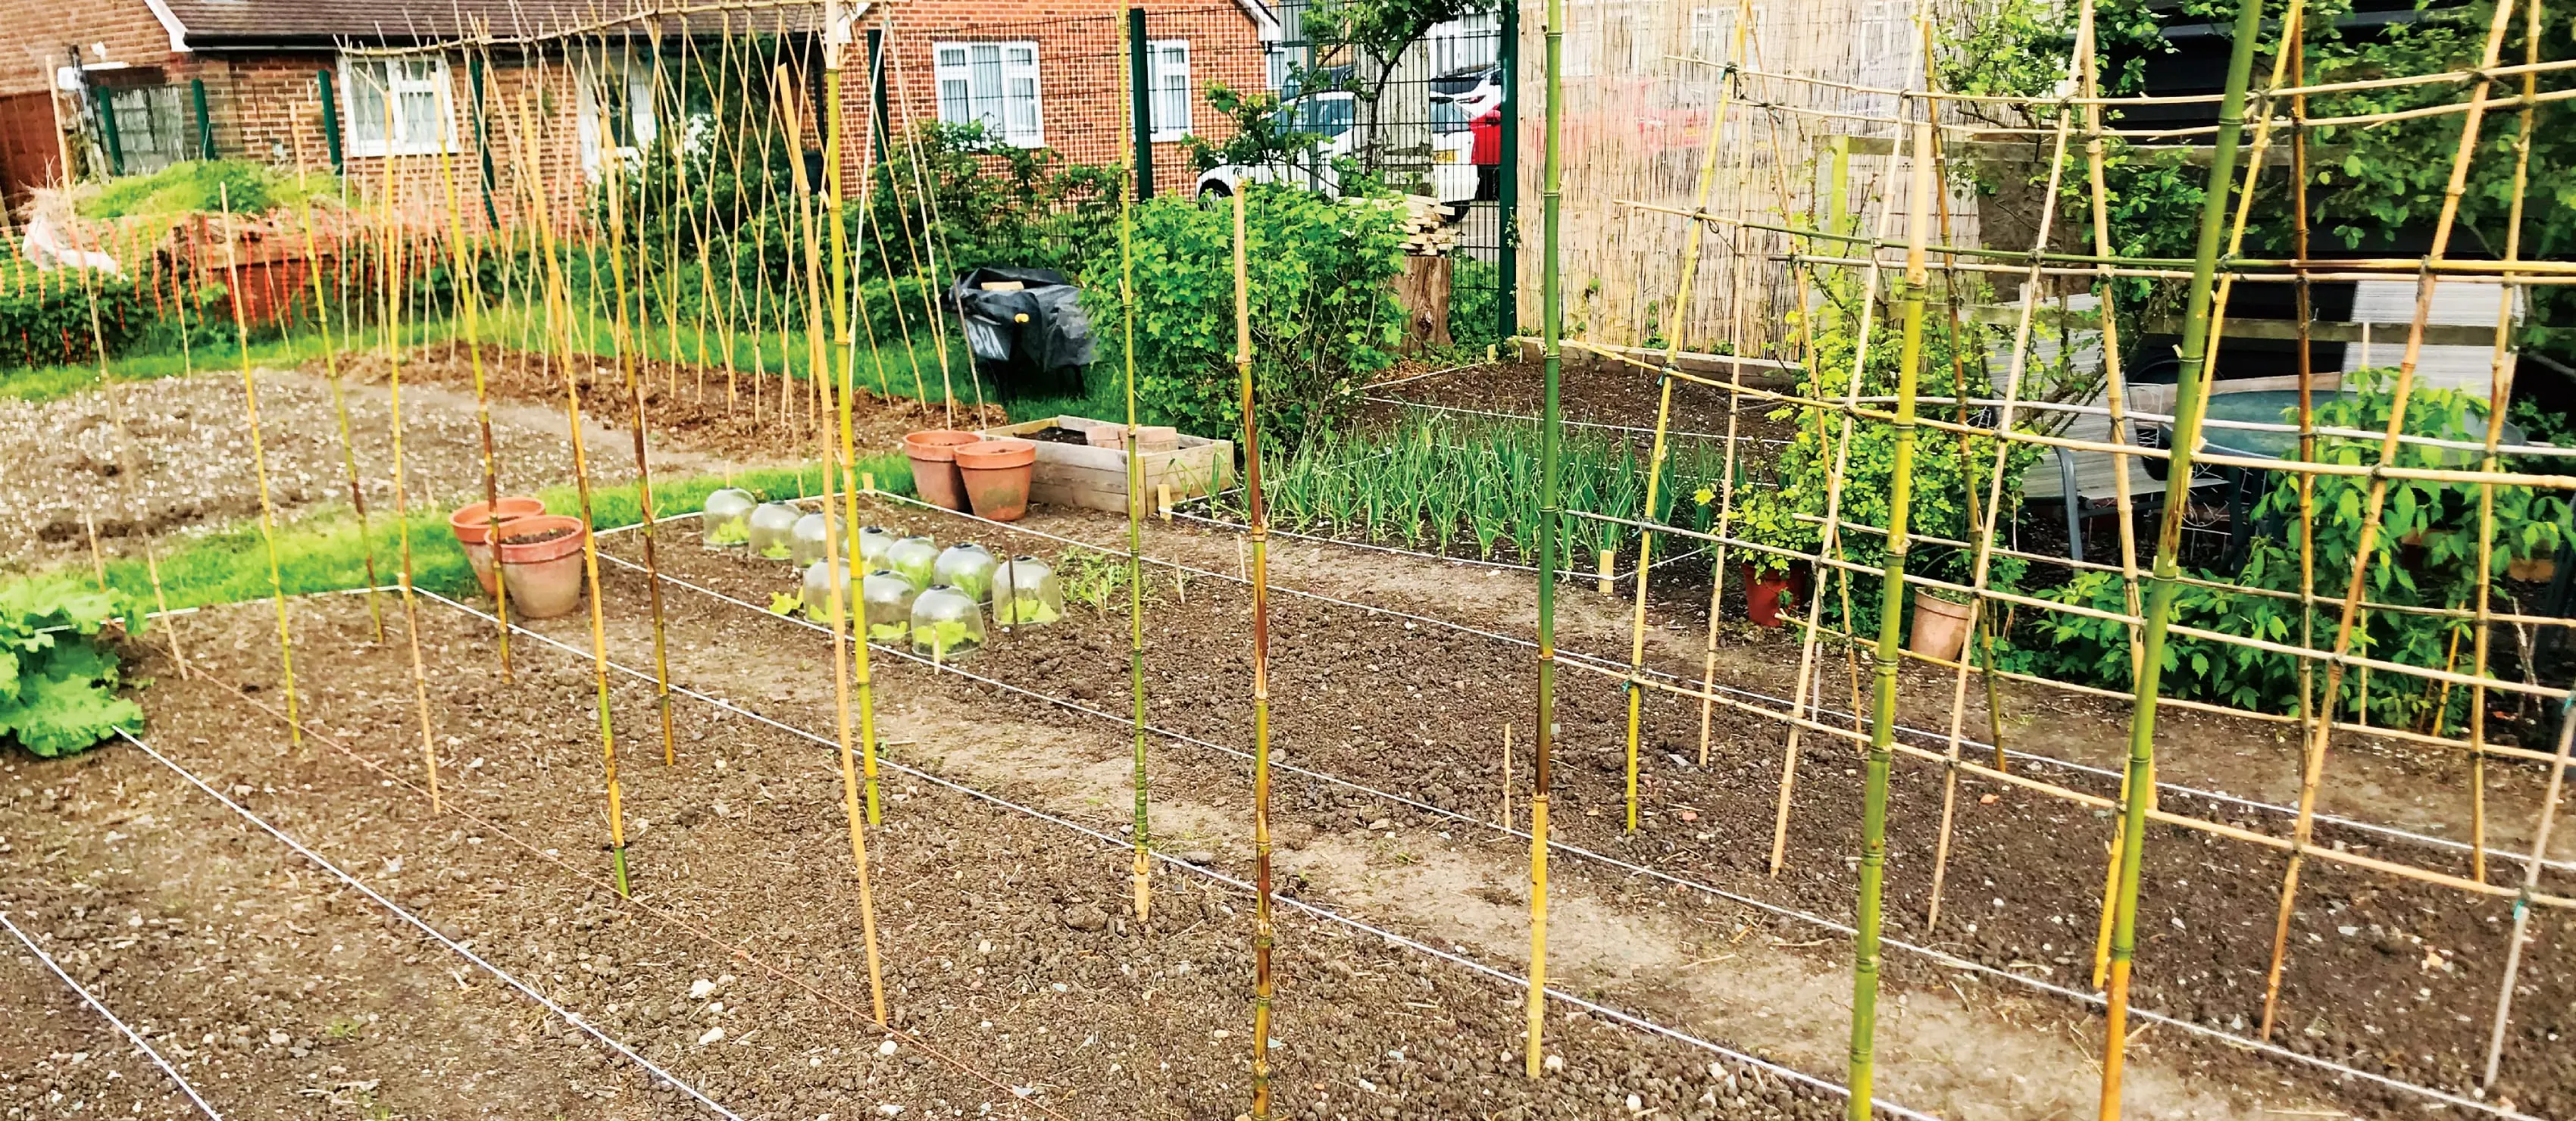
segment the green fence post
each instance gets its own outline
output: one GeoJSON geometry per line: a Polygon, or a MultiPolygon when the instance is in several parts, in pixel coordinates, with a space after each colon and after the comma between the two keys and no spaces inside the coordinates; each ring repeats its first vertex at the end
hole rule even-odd
{"type": "Polygon", "coordinates": [[[196,127],[198,159],[215,160],[217,155],[205,84],[201,78],[192,78],[190,82],[192,105],[196,127]]]}
{"type": "Polygon", "coordinates": [[[125,164],[115,112],[114,90],[103,86],[92,86],[95,107],[101,122],[102,134],[111,174],[117,176],[125,175],[125,164]]]}
{"type": "Polygon", "coordinates": [[[479,184],[482,206],[486,214],[488,230],[497,230],[499,226],[493,195],[496,180],[494,163],[489,149],[485,117],[485,92],[483,59],[478,55],[469,60],[471,110],[474,124],[474,137],[479,161],[479,184]]]}
{"type": "Polygon", "coordinates": [[[1156,191],[1152,152],[1151,102],[1149,58],[1145,9],[1131,7],[1128,11],[1128,29],[1132,126],[1134,133],[1136,196],[1139,200],[1152,199],[1156,191]]]}
{"type": "Polygon", "coordinates": [[[883,162],[885,158],[883,154],[891,141],[889,109],[889,93],[884,54],[884,30],[871,28],[866,35],[867,52],[872,94],[872,129],[869,146],[871,164],[883,162]]]}
{"type": "Polygon", "coordinates": [[[336,104],[335,72],[326,68],[317,71],[317,85],[322,117],[322,124],[332,170],[335,175],[344,174],[344,151],[336,104]]]}
{"type": "Polygon", "coordinates": [[[1520,231],[1517,224],[1519,135],[1519,0],[1501,0],[1499,57],[1502,89],[1498,180],[1497,317],[1498,337],[1506,347],[1517,332],[1517,244],[1520,231]]]}

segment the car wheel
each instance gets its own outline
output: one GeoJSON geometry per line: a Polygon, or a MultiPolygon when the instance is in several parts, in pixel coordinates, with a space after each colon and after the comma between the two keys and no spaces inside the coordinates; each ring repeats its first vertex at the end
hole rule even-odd
{"type": "Polygon", "coordinates": [[[1212,182],[1202,186],[1197,197],[1202,202],[1217,201],[1232,198],[1232,192],[1223,182],[1212,182]]]}

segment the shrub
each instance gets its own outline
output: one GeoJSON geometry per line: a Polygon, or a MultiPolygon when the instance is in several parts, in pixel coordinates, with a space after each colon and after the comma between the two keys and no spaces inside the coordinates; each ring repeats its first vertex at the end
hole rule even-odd
{"type": "Polygon", "coordinates": [[[129,699],[117,696],[119,658],[97,638],[116,615],[110,594],[62,578],[20,581],[0,589],[0,739],[10,740],[39,757],[52,757],[84,751],[118,728],[139,728],[143,711],[129,699]]]}
{"type": "MultiPolygon", "coordinates": [[[[1244,195],[1255,375],[1268,438],[1282,453],[1343,421],[1358,400],[1361,385],[1394,362],[1405,319],[1392,285],[1402,266],[1400,211],[1364,198],[1337,202],[1293,188],[1260,187],[1244,195]]],[[[1156,199],[1135,209],[1133,232],[1137,393],[1140,407],[1154,419],[1202,435],[1232,434],[1242,425],[1233,350],[1235,343],[1231,205],[1204,207],[1189,199],[1156,199]]],[[[1120,261],[1114,243],[1095,254],[1085,274],[1083,299],[1099,342],[1100,369],[1117,378],[1125,357],[1120,261]]]]}
{"type": "Polygon", "coordinates": [[[227,208],[234,215],[260,215],[279,207],[299,205],[307,196],[321,197],[336,192],[337,178],[325,175],[298,187],[294,179],[257,162],[242,160],[186,160],[150,175],[117,179],[75,205],[84,218],[111,220],[132,217],[172,218],[195,213],[217,213],[227,208]]]}

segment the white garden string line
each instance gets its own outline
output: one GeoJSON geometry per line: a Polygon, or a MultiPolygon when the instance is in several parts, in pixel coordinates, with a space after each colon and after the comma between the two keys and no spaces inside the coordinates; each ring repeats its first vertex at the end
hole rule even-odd
{"type": "MultiPolygon", "coordinates": [[[[381,895],[339,867],[219,791],[130,732],[119,727],[118,735],[182,778],[398,918],[511,987],[564,1021],[618,1052],[656,1078],[696,1100],[712,1112],[731,1121],[743,1121],[742,1118],[504,970],[497,967],[381,895]]],[[[417,594],[442,602],[453,603],[422,589],[417,594]]]]}
{"type": "Polygon", "coordinates": [[[131,1043],[172,1079],[178,1087],[198,1108],[215,1121],[222,1121],[222,1115],[203,1098],[175,1067],[146,1041],[144,1037],[115,1015],[105,1004],[66,973],[52,957],[12,921],[7,912],[0,912],[0,925],[13,935],[50,971],[86,1003],[129,1039],[131,1043]]]}
{"type": "MultiPolygon", "coordinates": [[[[1536,644],[1530,640],[1438,618],[1343,599],[1283,585],[1274,585],[1273,591],[1464,633],[1532,650],[1536,644]]],[[[2399,827],[2318,812],[2313,816],[2320,822],[2435,848],[2465,852],[2472,847],[2468,842],[2413,832],[2399,827]]],[[[871,492],[874,496],[937,513],[1096,552],[1106,551],[1101,546],[1085,541],[934,506],[910,497],[880,490],[871,492]]],[[[2286,817],[2296,816],[2294,807],[2158,780],[2157,790],[2286,817]]],[[[2006,748],[2007,757],[2056,767],[2116,783],[2122,776],[2120,771],[2029,751],[2006,748]]],[[[1790,710],[1793,702],[1772,694],[1716,683],[1713,691],[1790,710]]],[[[1239,576],[1147,556],[1147,562],[1191,574],[1241,584],[1247,582],[1239,576]]],[[[1625,673],[1625,664],[1560,647],[1557,657],[1625,673]]],[[[1897,729],[1908,738],[1921,744],[1946,748],[1947,735],[1900,723],[1897,729]]],[[[1697,688],[1701,683],[1650,667],[1639,670],[1641,676],[1697,688]]],[[[1853,715],[1843,710],[1819,704],[1805,707],[1825,718],[1848,720],[1853,715]]],[[[1438,558],[1445,562],[1532,571],[1523,567],[1484,562],[1438,558]]],[[[2576,860],[2551,859],[2544,865],[2558,871],[2576,871],[2576,860]]],[[[2525,860],[2529,854],[2488,847],[2489,856],[2525,860]]],[[[1964,736],[1963,746],[1990,752],[1993,746],[1964,736]]],[[[721,594],[681,582],[681,586],[729,599],[721,594]]],[[[1335,545],[1354,545],[1348,542],[1325,541],[1335,545]]],[[[1633,571],[1617,576],[1622,579],[1633,577],[1633,571]]]]}
{"type": "MultiPolygon", "coordinates": [[[[2242,1049],[2322,1069],[2344,1078],[2355,1078],[2516,1121],[2539,1121],[2528,1115],[2431,1087],[2396,1079],[2133,1005],[2128,1013],[2135,1019],[2165,1024],[2242,1049]]],[[[1647,866],[1635,864],[1564,841],[1550,839],[1549,848],[1623,872],[1686,888],[1775,916],[1797,920],[1844,936],[1855,932],[1848,924],[1647,866]]],[[[2073,989],[1884,935],[1881,945],[1922,955],[1946,967],[2019,983],[2044,993],[2097,1007],[2106,1003],[2102,994],[2073,989]]],[[[959,669],[953,664],[919,657],[908,650],[871,643],[871,649],[945,673],[1119,725],[1134,726],[1130,718],[959,669]]],[[[1341,787],[1422,812],[1529,841],[1528,830],[1493,823],[1286,762],[1273,762],[1274,769],[1341,787]]],[[[804,619],[774,613],[714,590],[662,573],[662,581],[762,615],[810,629],[825,629],[804,619]]],[[[674,690],[822,744],[826,738],[719,699],[674,685],[674,690]]],[[[1248,761],[1250,752],[1147,724],[1148,733],[1248,761]]],[[[1005,800],[906,766],[880,753],[880,763],[1003,804],[1005,800]]],[[[487,622],[489,614],[433,593],[421,593],[487,622]]],[[[600,556],[632,572],[642,572],[641,566],[604,552],[600,556]]],[[[650,677],[613,660],[607,664],[628,675],[650,677]]],[[[526,632],[550,645],[571,649],[549,637],[526,632]]]]}
{"type": "Polygon", "coordinates": [[[1393,386],[1446,375],[1476,368],[1478,364],[1468,364],[1387,380],[1369,383],[1360,387],[1364,390],[1380,389],[1393,386]]]}
{"type": "MultiPolygon", "coordinates": [[[[1615,1022],[1707,1051],[1741,1065],[1848,1098],[1848,1088],[1620,1010],[1552,988],[1547,990],[1552,999],[1615,1022]]],[[[1391,945],[1417,951],[1526,990],[1528,978],[1292,897],[1274,893],[1274,902],[1296,908],[1319,919],[1382,939],[1391,945]]],[[[880,753],[879,765],[976,799],[1082,834],[1122,853],[1132,847],[1131,841],[897,761],[880,753]]],[[[837,741],[675,682],[671,691],[819,745],[838,749],[837,741]]],[[[1156,850],[1150,855],[1165,864],[1250,894],[1254,885],[1156,850]]],[[[1940,1119],[1873,1097],[1872,1104],[1884,1112],[1915,1121],[1936,1121],[1940,1119]]],[[[465,604],[423,590],[420,594],[489,623],[494,617],[465,604]]],[[[514,629],[543,644],[574,655],[581,652],[560,641],[512,623],[514,629]]],[[[631,677],[653,681],[652,676],[611,659],[607,665],[631,677]]],[[[979,682],[1027,692],[945,666],[945,670],[979,682]]],[[[1149,732],[1210,747],[1219,747],[1149,727],[1149,732]]],[[[934,664],[906,652],[872,645],[925,665],[934,664]]],[[[1067,703],[1067,707],[1096,715],[1104,715],[1067,703]]]]}

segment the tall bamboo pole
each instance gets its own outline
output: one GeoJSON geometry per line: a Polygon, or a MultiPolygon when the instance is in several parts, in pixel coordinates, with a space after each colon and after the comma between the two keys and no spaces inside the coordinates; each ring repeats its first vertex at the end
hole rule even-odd
{"type": "MultiPolygon", "coordinates": [[[[193,675],[177,628],[177,617],[169,614],[169,603],[159,570],[156,549],[135,499],[134,471],[117,470],[118,487],[128,504],[138,507],[136,529],[155,606],[168,630],[171,656],[184,681],[193,675]]],[[[129,435],[122,406],[112,381],[94,277],[83,267],[82,282],[88,305],[92,342],[98,365],[100,397],[107,407],[111,428],[121,435],[129,435]]],[[[94,529],[90,535],[96,574],[102,593],[109,591],[94,529]]],[[[188,361],[184,310],[179,311],[184,370],[188,361]]],[[[173,306],[184,309],[186,295],[183,291],[173,306]]],[[[83,504],[85,527],[90,524],[87,503],[83,504]]],[[[79,245],[79,234],[73,231],[75,245],[79,245]]],[[[68,168],[64,178],[68,187],[68,168]]]]}
{"type": "MultiPolygon", "coordinates": [[[[838,363],[843,511],[842,528],[849,557],[858,557],[859,519],[856,498],[858,489],[853,413],[855,347],[850,314],[852,298],[864,299],[850,278],[851,260],[841,206],[846,192],[843,162],[847,149],[841,97],[843,54],[850,48],[836,2],[826,8],[831,38],[826,47],[825,165],[826,211],[831,217],[834,303],[831,316],[840,356],[838,363]]],[[[882,821],[870,654],[864,627],[854,627],[853,668],[858,705],[859,731],[866,823],[873,825],[882,821]]],[[[871,329],[871,354],[876,353],[871,329]]]]}
{"type": "Polygon", "coordinates": [[[1934,183],[1930,150],[1935,104],[1917,101],[1921,115],[1911,128],[1908,246],[1901,290],[1896,293],[1900,320],[1899,367],[1890,480],[1886,556],[1882,578],[1880,627],[1873,667],[1874,689],[1870,741],[1866,762],[1854,959],[1854,998],[1849,1071],[1849,1116],[1855,1121],[1869,1121],[1874,1052],[1888,800],[1896,721],[1897,669],[1901,655],[1904,584],[1916,433],[1916,398],[1921,361],[1925,292],[1929,284],[1926,249],[1934,183]]]}
{"type": "MultiPolygon", "coordinates": [[[[2364,585],[2378,544],[2380,520],[2387,498],[2387,477],[2374,473],[2365,493],[2362,523],[2319,701],[2319,717],[2308,734],[2293,845],[2280,894],[2271,964],[2268,971],[2262,1020],[2267,1032],[2277,1010],[2278,994],[2288,949],[2288,927],[2294,909],[2305,849],[2312,836],[2315,810],[2347,663],[2343,659],[2360,631],[2364,585]]],[[[2420,272],[2415,305],[2377,461],[2383,468],[2394,463],[2399,448],[2436,282],[2435,272],[2429,266],[2420,272]]],[[[2445,257],[2475,153],[2491,78],[2482,76],[2473,84],[2475,103],[2465,117],[2427,257],[2428,264],[2445,257]]],[[[2495,67],[2512,17],[2512,3],[2497,3],[2481,57],[2483,67],[2495,67]]],[[[2368,686],[2366,675],[2361,690],[2363,713],[2367,714],[2368,686]]],[[[2478,581],[2484,587],[2489,575],[2482,571],[2478,581]]]]}
{"type": "Polygon", "coordinates": [[[2210,176],[2199,220],[2178,370],[2169,477],[2185,494],[2167,495],[2147,600],[2124,790],[2107,986],[2106,1042],[2098,1114],[2105,1121],[2118,1118],[2126,1046],[2129,987],[2136,946],[2135,925],[2147,807],[2153,798],[2154,722],[2161,681],[2163,650],[2179,582],[2178,548],[2191,471],[2208,397],[2204,376],[2214,278],[2227,199],[2234,179],[2261,13],[2259,0],[2242,0],[2233,28],[2230,61],[2218,115],[2210,176]]]}
{"type": "Polygon", "coordinates": [[[1272,960],[1275,932],[1272,902],[1272,844],[1269,825],[1271,785],[1269,749],[1268,632],[1266,575],[1267,515],[1261,488],[1259,442],[1250,330],[1245,201],[1240,190],[1233,195],[1233,275],[1235,290],[1236,363],[1244,428],[1248,537],[1251,552],[1252,672],[1254,747],[1255,940],[1255,977],[1252,1083],[1254,1121],[1269,1121],[1271,1114],[1271,1072],[1268,1054],[1274,995],[1272,960]]]}
{"type": "MultiPolygon", "coordinates": [[[[492,571],[495,600],[495,634],[500,670],[505,681],[512,677],[509,638],[510,627],[506,575],[497,558],[499,532],[497,452],[491,424],[488,387],[481,357],[479,315],[482,300],[479,271],[467,248],[456,189],[444,145],[437,154],[438,175],[443,186],[452,246],[457,300],[474,388],[478,428],[481,443],[486,519],[486,548],[492,551],[492,571]]],[[[476,135],[481,136],[484,128],[478,121],[476,135]]],[[[307,228],[308,253],[310,257],[310,232],[307,228]]]]}
{"type": "MultiPolygon", "coordinates": [[[[1690,308],[1707,223],[1695,220],[1688,223],[1677,291],[1666,319],[1672,325],[1658,378],[1659,402],[1656,423],[1646,470],[1645,498],[1641,521],[1653,523],[1666,456],[1673,386],[1681,342],[1679,326],[1690,308]]],[[[1631,633],[1625,745],[1625,827],[1631,834],[1638,829],[1639,746],[1643,690],[1637,679],[1642,672],[1653,533],[1640,529],[1631,633]]],[[[1706,211],[1727,122],[1737,88],[1730,69],[1740,63],[1751,18],[1751,0],[1740,0],[1729,57],[1729,69],[1719,70],[1714,80],[1720,84],[1720,99],[1712,119],[1698,175],[1693,212],[1706,211]]],[[[1713,569],[1713,580],[1722,583],[1722,570],[1713,569]]]]}
{"type": "Polygon", "coordinates": [[[639,347],[628,314],[628,291],[625,248],[625,220],[621,177],[622,159],[609,149],[610,122],[604,108],[598,125],[603,141],[603,192],[607,202],[612,281],[616,298],[611,323],[612,341],[632,412],[632,445],[637,479],[642,553],[646,571],[653,635],[656,691],[666,767],[676,763],[675,735],[669,681],[665,619],[657,559],[658,523],[654,512],[647,444],[648,421],[635,352],[639,347]]]}
{"type": "Polygon", "coordinates": [[[573,371],[579,356],[574,340],[574,314],[543,191],[533,111],[525,99],[520,106],[521,127],[513,142],[538,220],[538,249],[545,259],[547,319],[558,348],[565,393],[567,430],[572,454],[579,507],[594,668],[595,708],[601,743],[615,885],[621,897],[630,894],[608,677],[605,626],[595,537],[591,531],[593,509],[578,383],[573,371]]]}
{"type": "MultiPolygon", "coordinates": [[[[1120,200],[1121,297],[1123,316],[1124,397],[1127,420],[1124,446],[1127,454],[1128,524],[1127,580],[1130,596],[1130,646],[1129,659],[1133,730],[1133,834],[1132,894],[1134,910],[1141,924],[1150,914],[1150,837],[1144,660],[1143,574],[1141,556],[1145,477],[1140,446],[1135,369],[1135,305],[1133,235],[1133,202],[1142,184],[1122,185],[1120,200]]],[[[1127,178],[1133,181],[1139,163],[1132,129],[1127,131],[1127,178]]],[[[1121,67],[1121,104],[1127,104],[1128,67],[1121,67]]],[[[949,405],[953,419],[953,392],[949,393],[949,405]]]]}
{"type": "Polygon", "coordinates": [[[282,679],[292,748],[300,750],[301,742],[288,603],[283,587],[282,570],[275,539],[275,515],[266,468],[264,444],[258,418],[256,380],[249,353],[245,313],[242,307],[238,241],[230,227],[228,189],[219,184],[219,201],[223,214],[231,308],[236,329],[237,347],[245,396],[245,411],[260,504],[260,531],[270,576],[277,623],[282,679]]]}
{"type": "Polygon", "coordinates": [[[1547,858],[1553,746],[1555,737],[1555,605],[1560,525],[1559,465],[1561,436],[1562,299],[1560,263],[1563,117],[1562,58],[1565,16],[1565,0],[1546,0],[1543,63],[1545,74],[1541,255],[1543,389],[1539,564],[1537,594],[1537,689],[1534,779],[1531,803],[1531,955],[1526,1005],[1525,1076],[1534,1079],[1542,1075],[1547,923],[1547,858]]]}
{"type": "MultiPolygon", "coordinates": [[[[426,682],[427,676],[419,642],[419,618],[412,580],[412,556],[407,511],[401,393],[402,248],[394,213],[396,159],[390,155],[383,159],[379,206],[379,229],[388,266],[383,272],[382,325],[389,394],[389,427],[394,506],[393,521],[398,540],[398,590],[404,614],[411,675],[413,681],[423,760],[433,813],[443,809],[438,780],[438,764],[426,682]]],[[[387,100],[385,135],[392,136],[392,100],[387,100]]]]}
{"type": "MultiPolygon", "coordinates": [[[[2487,690],[2483,682],[2489,671],[2494,535],[2494,484],[2479,487],[2479,543],[2472,670],[2482,683],[2472,686],[2468,717],[2471,758],[2471,878],[2486,881],[2485,731],[2487,690]]],[[[2490,371],[2491,389],[2481,470],[2493,474],[2501,469],[2497,454],[2516,367],[2509,341],[2517,289],[2509,272],[2499,290],[2495,355],[2490,371]]],[[[2519,260],[2534,122],[2537,74],[2527,70],[2522,77],[2523,106],[2519,115],[2515,151],[2516,162],[2507,219],[2505,260],[2519,260]]],[[[2525,33],[2525,64],[2537,64],[2542,30],[2541,0],[2529,0],[2525,33]]]]}

